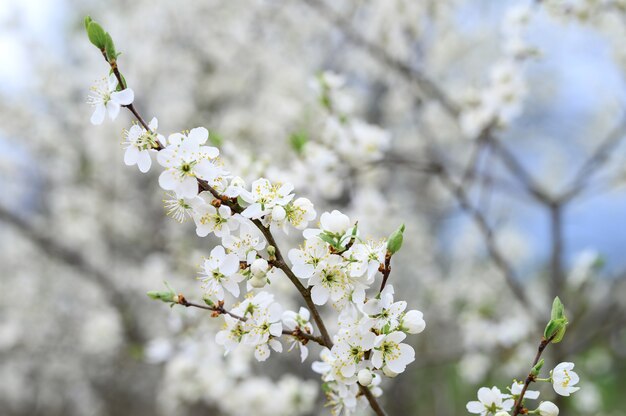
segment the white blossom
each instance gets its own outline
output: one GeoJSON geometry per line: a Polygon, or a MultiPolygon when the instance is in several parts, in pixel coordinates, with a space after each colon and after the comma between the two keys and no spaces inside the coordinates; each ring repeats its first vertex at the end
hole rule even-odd
{"type": "Polygon", "coordinates": [[[92,93],[88,99],[88,103],[96,108],[91,117],[91,123],[95,125],[101,125],[104,119],[107,112],[112,121],[119,115],[121,106],[130,105],[134,99],[134,93],[132,89],[126,88],[117,92],[118,80],[114,74],[110,74],[108,79],[104,79],[96,84],[92,89],[92,93]]]}
{"type": "Polygon", "coordinates": [[[202,127],[192,129],[188,134],[177,133],[170,135],[168,139],[169,145],[158,153],[157,160],[165,169],[159,177],[159,184],[163,189],[174,191],[179,197],[191,198],[198,194],[198,186],[197,179],[202,179],[210,181],[223,174],[223,170],[212,161],[219,155],[219,149],[209,146],[201,146],[208,140],[208,131],[202,127]]]}
{"type": "Polygon", "coordinates": [[[217,208],[204,198],[211,200],[214,198],[207,192],[202,192],[199,197],[194,199],[193,205],[193,212],[192,216],[196,225],[196,232],[198,236],[205,237],[212,232],[218,237],[222,237],[229,234],[239,226],[239,223],[233,215],[231,209],[225,205],[221,205],[217,208]]]}
{"type": "Polygon", "coordinates": [[[124,144],[126,147],[124,158],[125,164],[129,166],[136,165],[142,173],[148,172],[152,163],[150,153],[157,144],[164,144],[164,137],[155,133],[158,126],[158,120],[154,117],[148,125],[150,132],[138,124],[133,124],[129,130],[124,132],[125,140],[124,144]]]}
{"type": "Polygon", "coordinates": [[[381,335],[377,337],[374,351],[371,358],[373,366],[380,369],[387,368],[393,372],[398,374],[404,372],[407,365],[414,361],[415,357],[415,350],[409,345],[401,342],[407,337],[403,332],[396,331],[385,335],[381,335]]]}
{"type": "Polygon", "coordinates": [[[226,254],[224,247],[220,246],[216,246],[211,252],[209,258],[205,259],[200,279],[206,292],[209,297],[214,297],[218,300],[223,300],[225,295],[224,288],[235,297],[239,296],[240,291],[238,283],[243,280],[243,276],[238,273],[239,267],[239,260],[236,254],[226,254]]]}
{"type": "Polygon", "coordinates": [[[574,363],[568,362],[562,362],[555,367],[552,371],[552,379],[553,387],[556,393],[563,396],[568,396],[572,393],[578,391],[581,387],[575,387],[579,380],[579,377],[577,373],[573,371],[574,363]]]}
{"type": "Polygon", "coordinates": [[[514,399],[506,398],[497,387],[493,387],[490,389],[482,386],[478,391],[478,401],[472,401],[467,403],[466,407],[469,412],[474,414],[478,414],[482,416],[490,416],[495,414],[500,411],[510,411],[514,404],[514,399]]]}

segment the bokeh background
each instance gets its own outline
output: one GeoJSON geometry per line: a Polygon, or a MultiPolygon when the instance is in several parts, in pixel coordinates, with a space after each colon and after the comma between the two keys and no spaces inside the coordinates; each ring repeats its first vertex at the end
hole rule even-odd
{"type": "MultiPolygon", "coordinates": [[[[626,415],[626,221],[625,70],[626,2],[618,0],[493,1],[489,0],[402,0],[342,1],[231,0],[173,1],[4,0],[0,1],[0,410],[1,415],[326,415],[317,375],[310,370],[311,358],[302,366],[294,353],[277,355],[258,365],[245,350],[226,357],[212,339],[219,323],[202,314],[149,301],[144,292],[160,288],[164,279],[191,298],[201,297],[197,267],[215,242],[196,237],[192,223],[180,225],[165,215],[155,169],[144,175],[123,165],[122,130],[131,124],[127,113],[97,129],[88,122],[92,110],[85,102],[91,84],[108,74],[106,64],[84,34],[83,19],[88,13],[111,33],[121,54],[120,66],[136,96],[135,104],[146,118],[158,116],[161,133],[206,126],[234,172],[250,180],[262,176],[289,180],[322,211],[337,208],[348,213],[368,235],[380,238],[406,222],[405,247],[394,259],[393,284],[410,306],[424,311],[428,330],[414,339],[417,359],[407,372],[387,383],[382,401],[391,415],[464,415],[479,386],[504,386],[526,374],[554,295],[562,296],[572,323],[563,343],[547,352],[547,368],[561,361],[575,361],[583,388],[568,401],[558,401],[564,415],[626,415]],[[323,107],[315,80],[340,74],[346,83],[332,92],[333,110],[323,107]],[[331,128],[339,117],[363,127],[356,143],[331,128]],[[450,112],[437,93],[443,93],[457,110],[450,112]]],[[[283,244],[298,244],[298,235],[289,235],[283,244]]],[[[545,386],[543,399],[553,399],[550,387],[545,386]]],[[[289,299],[289,285],[276,284],[289,299]]]]}

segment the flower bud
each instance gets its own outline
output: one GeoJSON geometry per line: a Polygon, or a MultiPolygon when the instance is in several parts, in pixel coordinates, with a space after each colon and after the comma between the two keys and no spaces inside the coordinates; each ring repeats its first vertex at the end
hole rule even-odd
{"type": "Polygon", "coordinates": [[[104,50],[106,45],[106,33],[100,25],[90,19],[85,19],[85,24],[88,37],[92,44],[101,50],[104,50]],[[89,23],[86,22],[89,21],[89,23]]]}
{"type": "Polygon", "coordinates": [[[548,322],[544,331],[544,339],[552,339],[551,343],[557,343],[562,340],[565,333],[568,322],[566,318],[560,318],[556,319],[553,319],[548,322]]]}
{"type": "Polygon", "coordinates": [[[264,259],[260,258],[255,260],[254,261],[250,268],[251,268],[251,272],[254,277],[262,277],[264,278],[267,272],[268,266],[269,268],[268,262],[264,259]]]}
{"type": "Polygon", "coordinates": [[[169,303],[176,302],[177,297],[175,293],[171,291],[151,291],[147,292],[147,294],[151,299],[156,300],[160,300],[164,302],[169,303]]]}
{"type": "Polygon", "coordinates": [[[544,416],[558,416],[559,414],[559,408],[553,403],[549,401],[544,401],[539,405],[538,409],[539,415],[544,416]]]}
{"type": "Polygon", "coordinates": [[[265,276],[264,275],[262,276],[253,276],[249,281],[250,285],[254,288],[262,288],[267,284],[267,280],[265,276]]]}
{"type": "Polygon", "coordinates": [[[358,372],[358,383],[365,387],[369,386],[372,382],[373,380],[373,376],[370,370],[366,369],[363,369],[358,372]]]}
{"type": "Polygon", "coordinates": [[[418,334],[422,332],[425,328],[426,324],[423,318],[423,313],[417,310],[410,310],[403,317],[401,322],[401,326],[402,330],[408,333],[413,334],[418,334]]]}
{"type": "Polygon", "coordinates": [[[536,377],[537,376],[539,375],[542,367],[543,367],[545,361],[546,360],[542,359],[531,369],[531,374],[536,377]]]}
{"type": "Polygon", "coordinates": [[[399,251],[402,245],[403,241],[403,233],[405,229],[405,225],[403,224],[389,236],[387,243],[387,251],[393,255],[394,254],[399,251]]]}
{"type": "Polygon", "coordinates": [[[215,304],[211,298],[207,295],[205,293],[202,298],[205,303],[208,306],[213,307],[215,304]]]}

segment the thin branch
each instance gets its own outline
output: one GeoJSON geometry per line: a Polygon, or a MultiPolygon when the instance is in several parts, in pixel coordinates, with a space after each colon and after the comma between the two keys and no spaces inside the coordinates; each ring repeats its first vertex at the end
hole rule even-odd
{"type": "Polygon", "coordinates": [[[529,386],[531,382],[535,381],[536,377],[532,370],[539,361],[543,352],[547,346],[553,340],[556,334],[548,339],[542,338],[542,340],[538,347],[536,355],[534,360],[531,366],[531,370],[525,380],[524,385],[520,394],[514,406],[512,416],[517,416],[522,413],[524,397],[529,386]]]}
{"type": "MultiPolygon", "coordinates": [[[[216,314],[216,316],[224,314],[228,315],[242,322],[246,322],[248,318],[237,315],[232,312],[227,310],[220,305],[209,306],[188,301],[182,295],[178,295],[177,302],[179,304],[186,307],[192,307],[210,311],[216,314]]],[[[322,346],[325,346],[324,340],[320,337],[318,337],[303,331],[299,327],[292,331],[288,330],[283,330],[281,334],[285,335],[292,336],[301,340],[302,341],[312,341],[317,343],[322,346]]]]}

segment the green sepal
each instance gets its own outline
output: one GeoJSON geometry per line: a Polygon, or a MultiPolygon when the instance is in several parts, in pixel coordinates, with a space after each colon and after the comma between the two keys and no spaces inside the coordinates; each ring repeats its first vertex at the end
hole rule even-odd
{"type": "Polygon", "coordinates": [[[109,33],[105,33],[105,50],[108,61],[110,62],[114,61],[117,57],[117,53],[116,52],[114,43],[109,33]]]}
{"type": "Polygon", "coordinates": [[[101,50],[104,50],[106,45],[106,33],[100,25],[94,21],[90,21],[87,27],[87,31],[88,37],[92,44],[101,50]]]}
{"type": "Polygon", "coordinates": [[[546,326],[544,333],[544,339],[551,339],[552,337],[551,343],[557,343],[562,340],[565,333],[568,322],[566,318],[559,318],[550,320],[546,326]]]}
{"type": "Polygon", "coordinates": [[[340,242],[337,237],[328,233],[324,232],[323,232],[318,235],[318,236],[321,240],[327,243],[336,249],[340,249],[340,242]]]}

